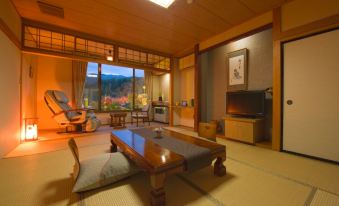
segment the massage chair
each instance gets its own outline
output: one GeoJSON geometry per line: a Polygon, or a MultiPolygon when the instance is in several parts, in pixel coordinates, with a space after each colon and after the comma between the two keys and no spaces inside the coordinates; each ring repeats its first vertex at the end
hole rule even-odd
{"type": "Polygon", "coordinates": [[[53,117],[62,129],[65,129],[65,132],[93,132],[100,127],[101,123],[99,119],[97,119],[92,109],[72,109],[69,105],[69,100],[65,94],[61,91],[53,90],[47,90],[44,95],[44,99],[48,107],[51,111],[53,113],[53,117]]]}

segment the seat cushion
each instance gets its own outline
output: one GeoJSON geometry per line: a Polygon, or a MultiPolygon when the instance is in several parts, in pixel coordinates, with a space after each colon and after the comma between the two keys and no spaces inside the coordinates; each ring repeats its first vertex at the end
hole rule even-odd
{"type": "Polygon", "coordinates": [[[138,113],[138,115],[136,114],[132,114],[132,117],[135,118],[139,117],[140,118],[144,117],[148,117],[148,115],[143,113],[138,113]]]}
{"type": "Polygon", "coordinates": [[[122,179],[130,176],[139,172],[139,170],[126,156],[119,152],[114,153],[110,153],[99,155],[89,159],[84,160],[80,162],[80,170],[79,175],[73,188],[73,192],[81,192],[101,187],[115,182],[122,179]]]}

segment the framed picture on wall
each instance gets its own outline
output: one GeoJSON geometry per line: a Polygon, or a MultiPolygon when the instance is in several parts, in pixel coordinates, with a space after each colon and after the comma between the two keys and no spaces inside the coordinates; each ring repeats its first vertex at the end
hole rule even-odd
{"type": "Polygon", "coordinates": [[[247,90],[248,83],[247,80],[247,48],[239,50],[227,54],[226,71],[227,77],[227,90],[230,91],[243,90],[247,90]]]}

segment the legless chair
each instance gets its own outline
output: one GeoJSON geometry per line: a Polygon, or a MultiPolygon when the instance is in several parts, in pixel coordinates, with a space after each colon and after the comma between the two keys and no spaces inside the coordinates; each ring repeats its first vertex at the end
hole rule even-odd
{"type": "Polygon", "coordinates": [[[68,105],[69,101],[67,97],[63,92],[55,90],[47,90],[44,97],[46,104],[53,114],[53,117],[59,125],[61,127],[66,129],[66,132],[73,131],[77,131],[81,127],[81,131],[92,132],[96,130],[101,124],[100,120],[97,119],[95,115],[91,110],[87,109],[73,109],[68,105]]]}
{"type": "Polygon", "coordinates": [[[73,167],[73,177],[75,181],[76,181],[79,175],[80,170],[80,166],[79,153],[78,148],[74,139],[72,137],[70,140],[69,138],[68,144],[73,156],[75,160],[75,163],[73,167]]]}
{"type": "Polygon", "coordinates": [[[74,139],[72,137],[68,142],[69,147],[75,159],[75,163],[73,169],[73,178],[75,182],[73,189],[73,192],[81,192],[101,187],[115,182],[128,177],[141,171],[125,156],[121,152],[109,153],[103,153],[87,159],[80,161],[78,148],[74,139]]]}

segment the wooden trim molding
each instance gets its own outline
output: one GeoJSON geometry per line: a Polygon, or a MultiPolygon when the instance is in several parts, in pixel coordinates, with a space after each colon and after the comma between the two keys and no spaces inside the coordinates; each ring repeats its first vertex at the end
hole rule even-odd
{"type": "Polygon", "coordinates": [[[12,31],[2,19],[1,17],[0,20],[0,30],[5,33],[7,37],[15,44],[18,49],[21,49],[21,44],[19,40],[16,36],[12,31]]]}
{"type": "Polygon", "coordinates": [[[199,48],[199,44],[196,44],[194,48],[194,56],[195,60],[194,73],[194,131],[198,131],[198,129],[200,118],[200,95],[200,61],[199,48]]]}

